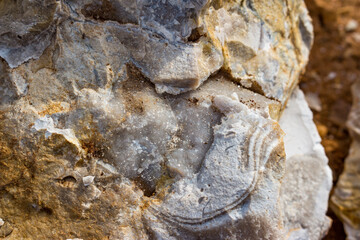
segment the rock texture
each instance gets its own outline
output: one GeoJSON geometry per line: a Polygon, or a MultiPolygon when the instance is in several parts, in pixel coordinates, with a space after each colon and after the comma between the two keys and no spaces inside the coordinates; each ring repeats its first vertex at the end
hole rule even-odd
{"type": "Polygon", "coordinates": [[[283,201],[284,219],[284,225],[288,232],[288,239],[322,239],[326,233],[331,224],[331,219],[325,216],[328,207],[327,203],[332,184],[332,177],[331,170],[328,165],[328,161],[321,143],[321,139],[312,120],[313,117],[301,90],[296,89],[289,101],[280,121],[281,128],[285,131],[286,135],[284,139],[286,155],[286,170],[281,191],[281,196],[283,201]]]}
{"type": "Polygon", "coordinates": [[[69,0],[40,2],[26,0],[19,2],[0,2],[0,100],[0,238],[11,239],[236,239],[320,239],[330,223],[325,216],[330,177],[325,158],[303,97],[297,89],[288,109],[284,109],[306,63],[312,42],[312,26],[303,1],[208,1],[202,0],[174,1],[128,0],[78,1],[69,0]],[[299,202],[298,195],[307,195],[306,201],[299,202]],[[287,125],[300,117],[297,126],[287,125]],[[284,110],[283,123],[277,123],[284,110]],[[293,143],[294,139],[301,139],[300,143],[293,143]]]}
{"type": "Polygon", "coordinates": [[[360,235],[360,203],[359,199],[360,193],[360,188],[359,184],[360,178],[359,172],[360,164],[360,120],[359,122],[360,114],[360,98],[359,94],[360,90],[360,81],[358,81],[352,86],[353,100],[353,105],[347,121],[347,126],[353,139],[349,154],[345,161],[344,171],[340,177],[335,189],[333,196],[331,198],[331,207],[341,219],[344,222],[345,230],[350,240],[359,239],[360,235]]]}
{"type": "Polygon", "coordinates": [[[44,2],[38,1],[19,1],[3,0],[0,5],[0,20],[1,24],[0,29],[0,56],[8,62],[9,66],[13,68],[18,66],[27,60],[40,57],[42,53],[50,44],[52,36],[55,32],[57,23],[59,19],[59,11],[61,7],[59,1],[53,0],[44,2]]]}
{"type": "MultiPolygon", "coordinates": [[[[80,1],[52,1],[41,4],[37,2],[27,1],[12,3],[3,2],[1,9],[2,34],[0,54],[13,68],[30,59],[37,59],[50,44],[51,35],[56,28],[54,66],[60,65],[68,71],[90,67],[102,74],[107,69],[100,64],[111,66],[116,75],[125,62],[132,62],[148,78],[155,84],[158,92],[177,93],[195,89],[211,75],[222,69],[227,72],[236,81],[284,104],[298,81],[299,75],[307,61],[312,41],[312,26],[303,1],[295,0],[289,2],[277,0],[272,3],[250,0],[229,2],[200,0],[179,2],[167,1],[137,1],[130,3],[121,0],[115,1],[105,0],[96,2],[84,0],[80,1]],[[106,57],[108,61],[97,60],[95,65],[91,62],[98,56],[106,57]],[[107,54],[119,56],[112,58],[107,54]]],[[[79,70],[78,75],[84,78],[91,73],[93,78],[96,74],[90,71],[85,74],[79,70]]]]}

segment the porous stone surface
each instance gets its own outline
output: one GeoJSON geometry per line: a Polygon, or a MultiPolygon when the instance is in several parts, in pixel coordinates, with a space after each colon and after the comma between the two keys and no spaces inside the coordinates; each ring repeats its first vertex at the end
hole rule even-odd
{"type": "Polygon", "coordinates": [[[359,239],[360,235],[360,176],[359,172],[360,166],[360,97],[360,81],[356,81],[352,87],[353,105],[347,121],[347,126],[353,139],[349,154],[346,159],[343,173],[341,175],[331,198],[331,207],[344,223],[345,229],[349,240],[359,239]]]}
{"type": "Polygon", "coordinates": [[[328,227],[325,213],[329,179],[325,156],[321,152],[310,117],[301,119],[298,123],[305,131],[295,132],[286,124],[301,115],[304,102],[297,91],[289,110],[284,108],[306,62],[312,42],[312,25],[302,0],[268,2],[264,0],[226,1],[190,0],[186,1],[70,0],[41,2],[24,0],[0,2],[0,135],[0,217],[3,221],[0,227],[0,238],[13,239],[285,239],[289,236],[307,236],[311,239],[319,239],[328,227]],[[293,137],[288,140],[278,121],[284,109],[285,129],[293,137]],[[303,157],[296,157],[290,149],[294,144],[298,146],[303,157]],[[299,202],[297,197],[300,193],[308,196],[307,202],[299,202]],[[290,163],[286,163],[286,154],[290,154],[290,163]],[[300,212],[293,213],[294,208],[303,208],[300,212]],[[293,139],[301,139],[301,143],[293,143],[293,139]]]}

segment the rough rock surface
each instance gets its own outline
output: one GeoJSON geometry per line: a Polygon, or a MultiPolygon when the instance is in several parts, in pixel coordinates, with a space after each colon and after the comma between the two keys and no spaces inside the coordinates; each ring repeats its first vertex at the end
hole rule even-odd
{"type": "Polygon", "coordinates": [[[311,22],[303,1],[297,0],[288,1],[278,0],[272,2],[247,0],[226,2],[218,1],[195,0],[182,2],[145,0],[132,2],[120,0],[114,1],[73,1],[52,1],[41,4],[33,1],[22,1],[16,4],[3,2],[1,6],[1,34],[0,55],[8,62],[10,67],[16,67],[30,59],[37,59],[49,44],[56,25],[56,32],[54,61],[55,69],[64,68],[71,72],[71,68],[94,68],[99,74],[89,71],[84,75],[82,71],[77,72],[83,78],[92,73],[92,77],[105,73],[107,63],[117,75],[120,67],[130,60],[148,78],[155,84],[158,92],[177,93],[195,89],[211,75],[222,69],[227,72],[236,81],[284,104],[298,81],[299,75],[306,64],[313,37],[311,22]],[[97,59],[102,54],[108,61],[97,59]],[[107,54],[119,56],[114,58],[107,54]],[[92,50],[99,47],[99,51],[92,50]]]}
{"type": "Polygon", "coordinates": [[[8,63],[10,67],[16,67],[28,60],[34,58],[39,58],[44,50],[49,46],[52,36],[55,32],[56,28],[56,24],[60,17],[58,13],[61,7],[60,2],[55,0],[45,1],[19,1],[4,0],[0,4],[0,57],[4,58],[8,63]]]}
{"type": "Polygon", "coordinates": [[[358,81],[352,86],[353,101],[353,105],[347,121],[347,126],[353,139],[349,154],[345,161],[345,166],[344,171],[340,177],[335,189],[333,196],[331,198],[331,207],[341,219],[344,222],[345,230],[350,240],[356,239],[360,239],[360,185],[359,187],[360,179],[359,169],[360,167],[360,96],[360,81],[358,81]]]}
{"type": "Polygon", "coordinates": [[[324,237],[332,221],[325,216],[327,209],[327,203],[332,184],[332,177],[331,170],[328,165],[328,161],[321,143],[321,139],[312,120],[313,116],[306,102],[304,95],[301,90],[296,89],[293,93],[279,122],[281,127],[286,134],[284,139],[286,155],[286,172],[283,181],[281,192],[284,214],[284,225],[288,232],[288,239],[320,239],[324,237]]]}
{"type": "MultiPolygon", "coordinates": [[[[294,156],[284,149],[283,131],[277,122],[306,62],[312,42],[312,25],[302,0],[210,1],[201,0],[175,1],[127,0],[73,1],[26,1],[0,3],[0,110],[0,219],[0,238],[13,239],[64,239],[69,238],[102,239],[283,239],[320,238],[326,230],[328,222],[325,215],[329,176],[325,158],[319,147],[310,118],[298,122],[311,135],[301,135],[303,141],[299,145],[303,158],[294,156]],[[302,170],[303,166],[310,171],[309,166],[315,166],[319,168],[309,181],[305,179],[310,173],[302,170]],[[308,195],[308,202],[297,202],[298,193],[308,195]],[[301,206],[304,210],[294,214],[292,209],[301,206]],[[293,164],[285,163],[286,153],[293,164]],[[295,228],[302,228],[293,234],[295,228]],[[290,184],[285,186],[284,179],[290,184]]],[[[303,98],[296,92],[294,103],[289,108],[290,120],[302,113],[303,98]]],[[[291,140],[285,138],[285,146],[292,146],[291,140]]]]}

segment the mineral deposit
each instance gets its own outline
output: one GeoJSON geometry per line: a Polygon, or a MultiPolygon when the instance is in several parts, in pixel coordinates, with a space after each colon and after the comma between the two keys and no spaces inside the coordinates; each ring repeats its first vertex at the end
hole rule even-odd
{"type": "Polygon", "coordinates": [[[0,1],[0,238],[11,239],[272,239],[320,239],[326,232],[330,222],[325,215],[331,179],[326,159],[304,98],[299,90],[289,99],[307,62],[313,38],[311,22],[303,0],[240,0],[236,1],[204,0],[136,0],[92,0],[14,1],[0,1]]]}

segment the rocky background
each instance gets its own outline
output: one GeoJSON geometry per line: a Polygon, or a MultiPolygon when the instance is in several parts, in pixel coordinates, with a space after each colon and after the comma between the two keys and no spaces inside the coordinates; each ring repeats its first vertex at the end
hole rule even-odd
{"type": "MultiPolygon", "coordinates": [[[[315,38],[308,65],[305,73],[302,78],[300,86],[305,93],[309,104],[314,114],[314,120],[320,134],[324,148],[329,159],[329,164],[333,172],[333,181],[335,186],[344,168],[344,161],[348,154],[351,142],[348,129],[346,123],[352,104],[352,96],[351,87],[360,77],[360,26],[360,2],[356,0],[305,0],[313,21],[315,38]]],[[[334,220],[328,235],[324,238],[330,240],[346,239],[342,223],[330,207],[327,214],[334,220]]]]}

